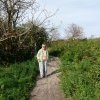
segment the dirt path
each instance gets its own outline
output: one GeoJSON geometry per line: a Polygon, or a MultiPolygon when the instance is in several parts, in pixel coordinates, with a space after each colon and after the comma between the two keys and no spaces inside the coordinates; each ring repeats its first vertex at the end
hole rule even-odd
{"type": "Polygon", "coordinates": [[[59,59],[55,57],[52,57],[49,62],[48,65],[48,72],[47,77],[42,79],[38,79],[36,87],[35,87],[31,93],[31,95],[30,100],[66,100],[64,97],[63,93],[62,93],[60,88],[59,85],[60,81],[58,77],[59,74],[57,70],[58,70],[59,63],[59,59]]]}

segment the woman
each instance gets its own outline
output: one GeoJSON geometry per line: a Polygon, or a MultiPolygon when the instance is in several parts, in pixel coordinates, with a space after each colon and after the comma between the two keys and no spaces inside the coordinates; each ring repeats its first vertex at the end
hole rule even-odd
{"type": "Polygon", "coordinates": [[[47,49],[46,44],[42,44],[42,48],[38,51],[37,56],[37,58],[39,65],[40,77],[42,78],[46,76],[47,72],[47,63],[48,57],[48,53],[47,49]]]}

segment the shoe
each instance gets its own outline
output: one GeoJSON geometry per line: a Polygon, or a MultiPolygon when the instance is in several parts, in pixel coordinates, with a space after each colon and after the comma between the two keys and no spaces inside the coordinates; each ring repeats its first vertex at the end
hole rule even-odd
{"type": "Polygon", "coordinates": [[[44,77],[47,77],[47,74],[45,74],[44,77]]]}

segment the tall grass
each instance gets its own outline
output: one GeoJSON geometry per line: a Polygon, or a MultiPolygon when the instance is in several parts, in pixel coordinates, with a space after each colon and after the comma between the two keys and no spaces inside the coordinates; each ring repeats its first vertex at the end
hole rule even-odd
{"type": "Polygon", "coordinates": [[[0,100],[24,100],[28,99],[29,95],[30,89],[35,86],[36,78],[38,69],[36,60],[34,57],[32,60],[24,62],[18,64],[18,63],[8,66],[10,67],[0,66],[0,100]]]}
{"type": "Polygon", "coordinates": [[[93,40],[79,41],[75,40],[73,41],[69,40],[71,41],[59,41],[52,44],[50,51],[52,55],[56,52],[56,56],[59,56],[62,62],[60,70],[61,70],[61,85],[64,92],[66,96],[70,96],[72,99],[73,100],[100,100],[100,40],[93,40]]]}

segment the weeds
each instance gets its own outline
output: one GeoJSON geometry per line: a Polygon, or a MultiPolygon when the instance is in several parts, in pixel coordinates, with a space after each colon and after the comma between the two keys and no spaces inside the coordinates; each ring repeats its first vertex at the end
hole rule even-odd
{"type": "Polygon", "coordinates": [[[52,46],[51,51],[53,55],[53,51],[55,52],[56,50],[56,55],[60,57],[62,63],[60,68],[61,72],[61,78],[60,76],[61,81],[61,85],[64,92],[66,96],[72,96],[70,97],[74,100],[100,100],[100,40],[94,40],[78,41],[74,40],[74,41],[69,40],[71,41],[61,41],[53,43],[52,46]],[[57,54],[57,51],[60,51],[59,54],[57,54]]]}
{"type": "Polygon", "coordinates": [[[5,66],[0,67],[0,100],[26,100],[29,96],[29,92],[32,87],[35,86],[36,78],[38,69],[36,60],[35,58],[30,61],[28,61],[21,63],[18,64],[18,63],[11,65],[8,67],[3,67],[5,66]]]}

